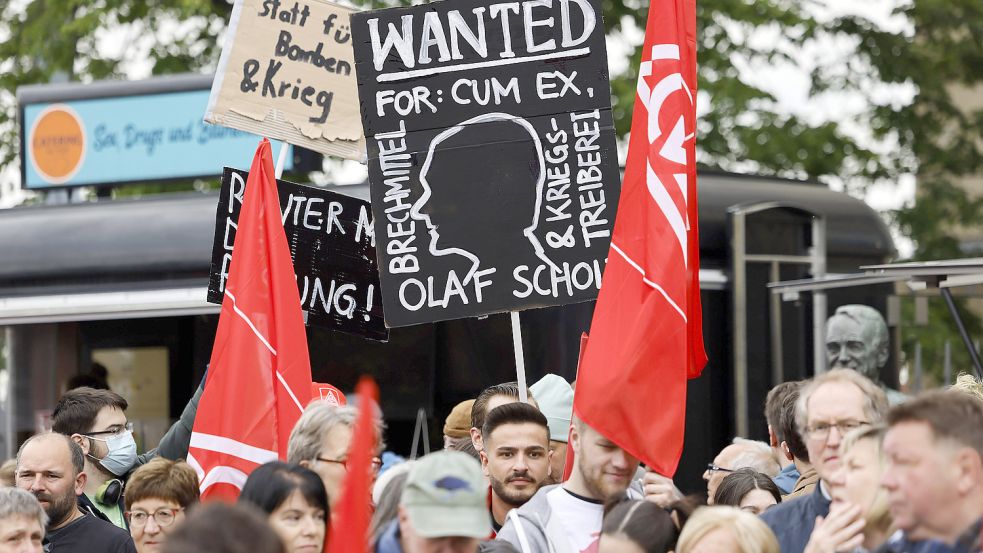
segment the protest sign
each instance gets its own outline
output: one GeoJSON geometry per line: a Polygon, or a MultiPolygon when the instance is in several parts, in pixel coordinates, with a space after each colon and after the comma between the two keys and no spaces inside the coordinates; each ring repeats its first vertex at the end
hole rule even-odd
{"type": "Polygon", "coordinates": [[[236,0],[205,117],[206,121],[278,139],[319,152],[355,160],[364,160],[365,144],[361,131],[350,29],[351,9],[321,0],[236,0]]]}
{"type": "MultiPolygon", "coordinates": [[[[383,341],[388,340],[388,330],[384,323],[371,216],[368,202],[323,189],[277,180],[282,220],[293,260],[302,309],[307,311],[307,323],[383,341]]],[[[212,303],[221,303],[232,257],[236,229],[248,172],[226,167],[223,174],[221,193],[218,204],[207,300],[212,303]]]]}
{"type": "Polygon", "coordinates": [[[620,187],[600,4],[595,0],[532,0],[498,4],[483,0],[462,0],[352,14],[352,22],[363,127],[367,138],[368,165],[387,325],[398,326],[591,300],[597,295],[609,245],[620,187]]]}

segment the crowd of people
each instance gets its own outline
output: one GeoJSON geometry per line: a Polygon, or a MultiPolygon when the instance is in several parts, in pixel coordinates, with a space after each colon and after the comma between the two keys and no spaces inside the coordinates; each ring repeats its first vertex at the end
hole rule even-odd
{"type": "Polygon", "coordinates": [[[0,467],[10,486],[0,488],[0,552],[183,553],[189,552],[322,553],[330,536],[333,510],[351,470],[373,471],[371,547],[374,553],[490,552],[547,553],[691,553],[978,552],[983,530],[983,397],[976,379],[965,378],[950,389],[931,391],[890,404],[883,386],[851,368],[835,368],[806,381],[781,383],[770,392],[764,406],[769,443],[735,437],[705,468],[706,494],[684,495],[669,477],[649,471],[612,439],[596,431],[573,414],[574,387],[559,376],[549,375],[526,390],[525,403],[515,382],[495,385],[454,408],[444,424],[444,450],[413,460],[382,463],[384,424],[376,419],[376,457],[368,467],[350,466],[348,460],[358,408],[321,400],[312,401],[292,431],[285,460],[262,464],[244,479],[237,504],[199,503],[201,482],[195,469],[185,461],[197,399],[193,399],[157,449],[138,456],[123,398],[109,390],[82,387],[65,392],[54,410],[52,431],[35,435],[22,444],[13,463],[0,467]]]}

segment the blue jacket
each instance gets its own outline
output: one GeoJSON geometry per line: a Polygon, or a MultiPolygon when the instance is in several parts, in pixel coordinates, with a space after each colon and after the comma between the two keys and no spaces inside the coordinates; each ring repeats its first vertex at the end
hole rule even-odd
{"type": "Polygon", "coordinates": [[[380,536],[374,548],[374,553],[403,553],[399,536],[399,522],[396,518],[388,525],[380,536]]]}
{"type": "Polygon", "coordinates": [[[802,553],[809,540],[814,527],[816,516],[826,516],[829,511],[830,501],[821,493],[821,484],[816,486],[814,493],[784,502],[767,510],[761,516],[764,521],[775,534],[778,540],[782,553],[802,553]]]}
{"type": "Polygon", "coordinates": [[[781,470],[772,480],[779,488],[782,495],[788,495],[793,491],[796,483],[800,477],[800,473],[794,463],[791,463],[781,470]]]}

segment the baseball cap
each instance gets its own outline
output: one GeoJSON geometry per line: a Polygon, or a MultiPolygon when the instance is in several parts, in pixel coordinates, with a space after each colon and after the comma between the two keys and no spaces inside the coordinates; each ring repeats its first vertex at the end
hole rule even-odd
{"type": "Polygon", "coordinates": [[[544,377],[531,386],[530,390],[535,397],[541,411],[547,418],[550,440],[567,443],[573,407],[574,393],[569,383],[560,376],[553,374],[546,374],[544,377]]]}
{"type": "Polygon", "coordinates": [[[484,482],[479,463],[467,454],[454,451],[440,451],[425,456],[417,460],[410,469],[400,503],[406,511],[413,528],[420,536],[429,538],[446,537],[471,537],[481,539],[487,538],[492,532],[489,513],[486,503],[487,486],[484,482]]]}
{"type": "Polygon", "coordinates": [[[312,382],[311,391],[312,400],[323,400],[332,405],[336,406],[343,406],[347,404],[345,396],[338,388],[330,384],[324,383],[312,382]]]}
{"type": "Polygon", "coordinates": [[[470,436],[471,420],[471,411],[475,400],[471,399],[458,403],[452,410],[446,419],[443,429],[443,434],[451,438],[462,438],[470,436]]]}

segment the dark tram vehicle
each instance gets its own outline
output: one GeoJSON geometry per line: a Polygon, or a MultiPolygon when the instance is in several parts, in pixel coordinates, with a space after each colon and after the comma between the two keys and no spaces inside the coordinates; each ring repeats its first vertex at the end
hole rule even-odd
{"type": "MultiPolygon", "coordinates": [[[[69,378],[106,370],[110,384],[131,401],[130,417],[145,448],[153,446],[196,388],[208,363],[219,307],[205,302],[217,199],[216,194],[179,194],[133,200],[16,208],[0,211],[0,431],[0,455],[10,458],[21,441],[42,426],[69,378]]],[[[702,490],[702,469],[731,436],[766,437],[762,403],[769,388],[780,380],[805,378],[821,367],[822,341],[814,329],[838,304],[867,302],[883,311],[890,288],[845,289],[784,302],[765,288],[768,282],[855,271],[858,266],[886,262],[896,253],[882,218],[862,202],[817,183],[708,172],[699,173],[702,299],[705,340],[710,360],[701,377],[689,382],[686,444],[676,481],[686,491],[702,490]]],[[[437,446],[443,419],[457,402],[475,396],[484,386],[515,379],[509,316],[494,316],[393,329],[388,344],[312,327],[307,328],[314,378],[350,391],[360,373],[371,374],[379,381],[390,449],[408,454],[416,415],[421,407],[429,417],[432,445],[437,446]]],[[[580,334],[589,329],[593,303],[522,312],[524,346],[529,383],[550,372],[574,379],[580,334]]],[[[368,185],[337,187],[342,193],[368,198],[368,185]]],[[[658,409],[640,405],[641,416],[659,417],[658,409]]],[[[893,361],[883,379],[896,384],[893,361]]]]}

